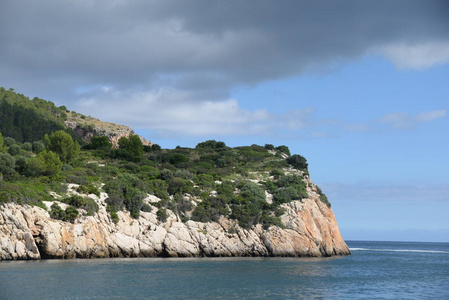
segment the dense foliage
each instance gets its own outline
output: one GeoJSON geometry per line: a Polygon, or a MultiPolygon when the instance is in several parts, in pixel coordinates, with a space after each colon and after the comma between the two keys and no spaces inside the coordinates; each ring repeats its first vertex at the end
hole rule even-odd
{"type": "MultiPolygon", "coordinates": [[[[17,135],[0,134],[0,202],[12,202],[35,205],[46,208],[42,201],[56,201],[48,192],[66,195],[68,183],[79,184],[77,191],[82,194],[100,196],[101,191],[108,192],[107,209],[114,223],[119,221],[117,213],[122,210],[129,211],[132,217],[137,218],[141,212],[154,212],[161,221],[167,220],[170,210],[185,221],[190,219],[203,222],[216,221],[222,216],[237,220],[241,227],[247,228],[260,223],[266,228],[272,225],[282,226],[279,216],[283,214],[282,204],[308,197],[307,184],[302,177],[308,174],[306,159],[299,155],[290,155],[290,150],[284,145],[276,147],[270,144],[230,148],[223,142],[211,140],[200,143],[194,148],[161,149],[158,145],[144,147],[139,137],[135,135],[119,139],[119,149],[114,149],[106,137],[96,137],[81,149],[77,141],[65,131],[55,126],[54,131],[33,135],[29,138],[16,139],[17,135]],[[155,195],[160,201],[149,203],[145,198],[149,195],[155,195]],[[272,201],[267,201],[267,193],[272,194],[272,201]]],[[[72,196],[60,199],[61,206],[56,202],[48,209],[53,218],[74,222],[79,215],[94,215],[99,209],[97,203],[89,197],[72,196]]],[[[33,110],[33,106],[26,103],[24,96],[2,89],[0,95],[19,99],[25,103],[23,107],[33,110]]],[[[63,111],[49,104],[38,106],[51,110],[59,116],[48,119],[63,118],[63,111]]],[[[318,189],[322,201],[330,206],[326,196],[318,189]]],[[[22,127],[16,132],[24,132],[22,127]]]]}
{"type": "Polygon", "coordinates": [[[44,135],[57,130],[65,130],[64,123],[66,116],[65,109],[56,107],[52,102],[37,98],[30,99],[21,94],[15,93],[13,89],[7,90],[0,86],[0,132],[5,136],[10,137],[19,142],[30,142],[42,139],[44,135]]]}

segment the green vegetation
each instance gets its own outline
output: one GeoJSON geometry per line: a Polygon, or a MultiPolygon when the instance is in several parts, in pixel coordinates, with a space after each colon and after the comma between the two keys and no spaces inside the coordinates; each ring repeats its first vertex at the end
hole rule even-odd
{"type": "Polygon", "coordinates": [[[42,139],[44,135],[59,130],[65,130],[64,122],[67,117],[65,111],[55,106],[52,102],[37,98],[30,99],[21,94],[15,93],[13,89],[7,90],[0,86],[0,131],[4,136],[12,138],[19,142],[31,142],[42,139]]]}
{"type": "Polygon", "coordinates": [[[308,166],[306,159],[302,156],[296,154],[291,156],[286,159],[286,162],[293,166],[295,168],[299,170],[307,170],[308,166]]]}
{"type": "Polygon", "coordinates": [[[5,153],[6,151],[6,145],[4,145],[4,139],[0,131],[0,153],[5,153]]]}
{"type": "Polygon", "coordinates": [[[45,134],[43,141],[46,149],[55,153],[59,156],[60,160],[65,163],[69,163],[74,162],[78,155],[80,150],[79,144],[68,134],[61,130],[57,130],[59,131],[53,132],[49,135],[45,134]]]}
{"type": "Polygon", "coordinates": [[[320,200],[330,208],[331,208],[331,203],[329,202],[327,197],[317,185],[317,191],[320,196],[320,200]]]}
{"type": "Polygon", "coordinates": [[[98,205],[94,200],[90,198],[85,198],[77,195],[73,195],[68,198],[64,199],[63,202],[72,206],[76,208],[79,208],[85,210],[87,215],[91,216],[95,214],[99,209],[98,205]]]}
{"type": "MultiPolygon", "coordinates": [[[[0,177],[0,202],[12,202],[46,207],[41,201],[55,201],[50,191],[60,194],[67,208],[63,209],[55,202],[51,207],[50,214],[53,218],[74,222],[79,215],[95,215],[99,208],[96,202],[87,196],[93,194],[99,197],[101,191],[107,192],[106,209],[114,223],[119,221],[118,211],[127,210],[135,219],[143,212],[155,212],[159,220],[166,221],[171,211],[184,221],[191,219],[200,222],[217,221],[223,216],[237,220],[241,227],[247,228],[260,223],[266,228],[272,225],[283,226],[279,218],[283,213],[282,204],[308,197],[307,184],[303,177],[308,174],[306,159],[299,155],[291,155],[287,146],[255,145],[231,148],[223,142],[211,140],[200,143],[194,148],[163,149],[158,145],[144,147],[139,137],[135,135],[120,138],[116,150],[106,137],[94,137],[91,142],[81,148],[77,140],[62,127],[54,126],[42,131],[29,133],[28,126],[36,126],[26,118],[11,131],[9,125],[0,123],[0,177]],[[84,196],[67,196],[68,183],[78,184],[76,191],[84,196]],[[158,197],[161,201],[148,204],[145,199],[149,194],[158,197]],[[274,196],[272,204],[267,203],[266,191],[274,196]]],[[[49,121],[59,125],[65,117],[65,109],[55,107],[52,103],[39,99],[28,100],[25,96],[0,88],[0,104],[29,110],[30,116],[45,115],[49,121]]],[[[326,196],[318,189],[322,201],[330,206],[326,196]]]]}

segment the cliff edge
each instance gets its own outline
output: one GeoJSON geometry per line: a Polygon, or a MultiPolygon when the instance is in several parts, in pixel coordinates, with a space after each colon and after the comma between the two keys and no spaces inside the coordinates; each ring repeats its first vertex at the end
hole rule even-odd
{"type": "MultiPolygon", "coordinates": [[[[67,111],[67,120],[64,121],[65,127],[69,128],[73,130],[77,136],[86,142],[90,143],[93,137],[102,136],[106,136],[112,144],[114,148],[118,148],[118,140],[122,137],[128,137],[132,135],[136,134],[133,129],[129,127],[124,125],[120,125],[112,123],[99,120],[90,116],[86,116],[75,112],[71,112],[67,111]]],[[[139,137],[141,140],[143,145],[150,146],[154,144],[140,136],[139,137]]]]}

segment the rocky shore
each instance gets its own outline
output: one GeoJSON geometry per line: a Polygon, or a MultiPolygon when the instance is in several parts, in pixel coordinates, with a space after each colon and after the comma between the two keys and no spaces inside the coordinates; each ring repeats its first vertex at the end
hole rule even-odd
{"type": "Polygon", "coordinates": [[[169,210],[169,218],[164,222],[160,222],[155,215],[157,208],[153,206],[153,212],[141,212],[140,217],[136,219],[131,218],[128,212],[118,212],[119,221],[114,223],[106,210],[104,199],[108,196],[104,193],[99,197],[93,196],[101,209],[93,216],[80,216],[72,223],[51,219],[47,211],[39,207],[7,203],[0,206],[0,260],[16,260],[58,258],[142,257],[164,256],[169,257],[228,256],[306,256],[318,257],[351,254],[341,235],[332,210],[320,201],[317,193],[311,192],[309,198],[282,204],[286,212],[280,217],[285,228],[272,226],[265,230],[261,225],[254,226],[249,230],[239,227],[237,222],[222,217],[219,222],[204,223],[191,221],[183,222],[169,210]]]}

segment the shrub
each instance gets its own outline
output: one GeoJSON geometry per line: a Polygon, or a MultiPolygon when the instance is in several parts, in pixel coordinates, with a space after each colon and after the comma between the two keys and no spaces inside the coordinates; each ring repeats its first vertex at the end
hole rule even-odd
{"type": "Polygon", "coordinates": [[[20,145],[14,144],[10,146],[8,150],[8,153],[13,156],[18,155],[21,153],[22,147],[18,146],[20,145]]]}
{"type": "Polygon", "coordinates": [[[279,188],[279,190],[273,192],[273,197],[277,203],[284,203],[289,202],[293,200],[299,200],[303,198],[308,198],[307,188],[306,184],[302,178],[302,177],[294,175],[286,175],[279,178],[276,184],[279,188]]]}
{"type": "Polygon", "coordinates": [[[112,146],[112,144],[106,136],[102,136],[98,137],[92,137],[91,142],[90,144],[86,145],[86,148],[91,149],[107,151],[111,150],[112,146]]]}
{"type": "Polygon", "coordinates": [[[114,223],[118,223],[119,219],[119,218],[115,209],[114,208],[114,207],[108,205],[106,209],[106,210],[110,215],[111,218],[114,223]]]}
{"type": "Polygon", "coordinates": [[[75,160],[79,154],[80,148],[79,144],[73,140],[73,139],[67,132],[60,130],[52,133],[48,137],[47,133],[44,137],[44,142],[46,149],[52,151],[58,155],[61,161],[65,163],[69,163],[75,160]]]}
{"type": "Polygon", "coordinates": [[[89,198],[84,198],[80,196],[76,195],[72,195],[71,197],[64,199],[64,202],[74,207],[84,209],[87,213],[87,215],[94,215],[99,209],[98,205],[93,199],[89,198]]]}
{"type": "Polygon", "coordinates": [[[36,154],[37,154],[45,150],[45,144],[44,146],[43,142],[39,141],[36,141],[32,143],[32,151],[36,154]]]}
{"type": "Polygon", "coordinates": [[[77,217],[79,213],[77,209],[71,206],[68,206],[65,211],[65,215],[64,220],[68,221],[72,223],[74,222],[77,217]]]}
{"type": "Polygon", "coordinates": [[[174,174],[174,177],[178,177],[187,180],[193,180],[194,176],[192,173],[187,170],[178,169],[180,170],[176,170],[174,174]]]}
{"type": "Polygon", "coordinates": [[[274,213],[276,217],[279,217],[283,215],[284,213],[285,215],[286,209],[281,207],[277,207],[274,209],[274,213]]]}
{"type": "Polygon", "coordinates": [[[275,169],[270,172],[270,176],[273,176],[274,179],[278,179],[282,176],[284,176],[284,172],[278,169],[275,169]]]}
{"type": "Polygon", "coordinates": [[[28,163],[27,158],[21,156],[17,158],[15,165],[15,169],[19,174],[24,175],[29,175],[28,163]]]}
{"type": "Polygon", "coordinates": [[[137,171],[139,175],[139,177],[147,179],[154,179],[159,178],[160,174],[160,170],[155,167],[150,165],[142,165],[144,166],[140,166],[137,171]]]}
{"type": "Polygon", "coordinates": [[[241,190],[239,195],[231,205],[232,214],[231,212],[230,218],[238,220],[240,226],[247,229],[251,228],[251,226],[260,222],[263,212],[263,211],[268,209],[270,207],[266,201],[265,193],[264,189],[260,186],[252,182],[248,181],[241,184],[241,190]]]}
{"type": "Polygon", "coordinates": [[[303,156],[295,154],[287,158],[286,161],[296,169],[301,170],[307,170],[308,166],[307,161],[303,156]]]}
{"type": "Polygon", "coordinates": [[[249,200],[249,201],[257,203],[264,202],[266,198],[264,189],[262,187],[255,183],[248,181],[246,182],[245,182],[241,188],[240,195],[242,197],[249,200]]]}
{"type": "Polygon", "coordinates": [[[185,213],[192,210],[193,209],[193,205],[191,201],[182,198],[176,202],[177,210],[177,211],[181,213],[185,213]]]}
{"type": "Polygon", "coordinates": [[[22,144],[22,148],[23,150],[31,152],[32,150],[32,144],[30,142],[26,142],[22,144]]]}
{"type": "Polygon", "coordinates": [[[108,206],[114,209],[114,211],[119,211],[123,209],[124,205],[123,201],[121,197],[115,194],[109,194],[109,196],[105,201],[108,206]]]}
{"type": "Polygon", "coordinates": [[[290,186],[286,187],[284,187],[277,190],[273,192],[273,201],[277,204],[287,203],[292,201],[294,200],[298,200],[302,198],[301,195],[298,190],[290,186]]]}
{"type": "Polygon", "coordinates": [[[168,188],[167,190],[170,195],[179,194],[192,193],[193,189],[193,184],[191,181],[176,177],[174,177],[168,181],[168,188]]]}
{"type": "Polygon", "coordinates": [[[64,210],[56,203],[56,202],[52,204],[50,213],[50,217],[54,219],[64,220],[62,219],[64,219],[66,215],[64,210]]]}
{"type": "Polygon", "coordinates": [[[134,175],[128,174],[119,174],[117,178],[108,182],[104,187],[105,191],[111,195],[114,194],[118,196],[123,199],[123,203],[133,218],[137,218],[139,216],[141,207],[143,204],[143,198],[145,197],[147,188],[143,182],[138,178],[134,175]]]}
{"type": "Polygon", "coordinates": [[[6,146],[4,144],[4,138],[2,134],[1,133],[0,131],[0,153],[2,153],[6,152],[6,146]]]}
{"type": "Polygon", "coordinates": [[[13,156],[12,156],[8,153],[2,153],[4,154],[0,154],[0,172],[4,175],[6,176],[14,174],[15,172],[14,167],[15,169],[15,160],[13,156]]]}
{"type": "Polygon", "coordinates": [[[262,211],[258,205],[254,203],[242,203],[244,204],[237,205],[233,205],[232,208],[232,213],[230,217],[233,219],[237,219],[239,223],[240,226],[246,229],[250,229],[253,225],[258,223],[261,215],[262,211]]]}
{"type": "Polygon", "coordinates": [[[289,156],[291,155],[290,151],[288,147],[284,145],[282,145],[277,147],[274,149],[278,150],[283,153],[288,155],[289,156]]]}
{"type": "Polygon", "coordinates": [[[277,189],[277,187],[273,181],[269,180],[266,180],[268,181],[263,182],[264,185],[269,192],[272,193],[277,189]]]}
{"type": "Polygon", "coordinates": [[[320,196],[320,200],[327,205],[327,207],[331,208],[331,204],[328,199],[327,197],[317,185],[317,191],[320,196]]]}
{"type": "Polygon", "coordinates": [[[158,179],[153,179],[155,180],[150,180],[148,183],[148,187],[149,193],[150,193],[163,200],[169,198],[169,195],[167,189],[168,189],[168,185],[165,181],[158,179]]]}
{"type": "Polygon", "coordinates": [[[161,146],[157,144],[153,144],[151,147],[151,150],[156,151],[157,151],[161,150],[161,146]]]}
{"type": "Polygon", "coordinates": [[[71,165],[67,164],[63,164],[61,170],[62,171],[71,171],[73,168],[71,165]]]}
{"type": "Polygon", "coordinates": [[[159,178],[163,180],[167,181],[173,178],[174,176],[173,171],[172,171],[168,169],[163,169],[160,173],[160,174],[159,178]]]}
{"type": "Polygon", "coordinates": [[[216,222],[219,220],[220,214],[219,208],[216,206],[218,206],[214,198],[207,198],[198,204],[192,214],[192,220],[200,222],[216,222]]]}
{"type": "Polygon", "coordinates": [[[216,186],[216,190],[219,196],[223,197],[229,201],[226,202],[231,202],[235,197],[234,190],[235,192],[235,187],[233,183],[233,182],[226,180],[228,181],[224,181],[220,184],[217,184],[216,186]]]}
{"type": "Polygon", "coordinates": [[[139,167],[136,163],[132,162],[129,162],[123,165],[125,169],[129,170],[132,173],[137,173],[139,167]]]}
{"type": "Polygon", "coordinates": [[[85,185],[89,184],[89,182],[87,178],[81,175],[67,175],[65,181],[67,183],[72,183],[80,185],[85,185]]]}
{"type": "Polygon", "coordinates": [[[215,184],[214,178],[210,175],[208,174],[200,174],[196,176],[195,180],[197,185],[198,185],[201,187],[208,188],[212,188],[215,184]]]}
{"type": "Polygon", "coordinates": [[[263,226],[264,229],[267,229],[271,226],[277,226],[281,228],[285,228],[279,217],[271,215],[270,213],[264,213],[261,218],[260,221],[260,222],[263,226]]]}
{"type": "Polygon", "coordinates": [[[226,144],[223,142],[218,142],[214,140],[210,140],[200,143],[198,143],[195,148],[198,149],[224,149],[226,148],[226,144]]]}
{"type": "Polygon", "coordinates": [[[35,157],[29,161],[29,169],[32,175],[47,175],[49,176],[54,175],[61,171],[62,163],[58,155],[51,151],[47,151],[45,150],[41,152],[35,157]]]}
{"type": "Polygon", "coordinates": [[[145,212],[152,212],[152,208],[149,204],[145,203],[144,203],[141,208],[142,211],[145,212]]]}
{"type": "Polygon", "coordinates": [[[100,197],[100,192],[98,188],[94,185],[91,183],[86,184],[88,185],[81,185],[77,188],[77,192],[85,194],[93,194],[99,197],[100,197]]]}
{"type": "Polygon", "coordinates": [[[303,183],[303,179],[299,176],[295,175],[284,175],[286,176],[281,176],[277,181],[276,183],[278,187],[284,187],[301,184],[303,183]]]}
{"type": "Polygon", "coordinates": [[[181,163],[187,162],[189,161],[188,157],[180,153],[174,153],[170,155],[168,160],[170,164],[177,165],[181,163]]]}
{"type": "Polygon", "coordinates": [[[48,193],[47,186],[39,181],[28,181],[30,180],[17,181],[13,183],[5,181],[1,181],[0,177],[0,182],[3,182],[2,193],[2,197],[4,202],[8,202],[12,201],[19,204],[33,204],[42,200],[49,201],[55,200],[48,193]]]}
{"type": "Polygon", "coordinates": [[[157,214],[156,212],[157,217],[160,222],[164,222],[166,221],[168,217],[167,210],[164,208],[160,208],[159,210],[158,208],[157,214]]]}
{"type": "Polygon", "coordinates": [[[137,135],[129,135],[129,137],[121,137],[118,142],[119,148],[117,152],[118,157],[131,161],[138,161],[142,159],[144,153],[142,141],[141,141],[139,136],[137,135]]]}
{"type": "Polygon", "coordinates": [[[16,144],[16,142],[14,138],[10,137],[5,137],[4,140],[4,144],[9,147],[11,147],[11,146],[16,144]]]}

